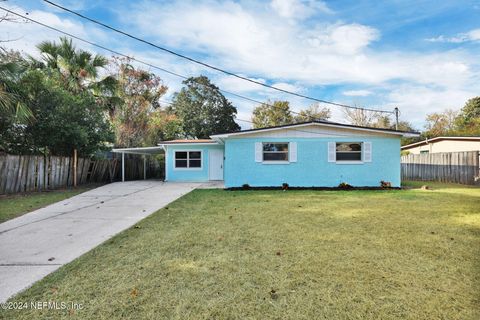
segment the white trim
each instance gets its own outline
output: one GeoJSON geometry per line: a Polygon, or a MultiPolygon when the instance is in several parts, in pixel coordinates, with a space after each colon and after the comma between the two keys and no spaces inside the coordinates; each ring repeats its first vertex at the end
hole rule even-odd
{"type": "Polygon", "coordinates": [[[283,161],[283,160],[281,161],[263,161],[260,163],[267,165],[278,165],[276,164],[283,165],[292,163],[288,161],[283,161]]]}
{"type": "Polygon", "coordinates": [[[339,165],[343,165],[343,164],[347,165],[364,164],[364,161],[349,161],[351,160],[345,161],[341,161],[342,160],[334,162],[339,165]]]}
{"type": "MultiPolygon", "coordinates": [[[[199,171],[203,170],[203,165],[204,159],[203,150],[178,149],[179,150],[174,149],[176,150],[173,150],[173,170],[176,171],[199,171]],[[189,168],[191,167],[181,168],[177,168],[176,165],[176,152],[187,152],[187,159],[184,159],[187,161],[187,165],[189,165],[189,156],[188,152],[200,152],[201,156],[200,160],[201,162],[201,166],[199,167],[195,167],[189,168]]],[[[183,159],[178,159],[181,160],[185,160],[183,159]]],[[[199,159],[195,159],[193,160],[197,160],[199,159]]]]}
{"type": "Polygon", "coordinates": [[[198,145],[219,145],[221,144],[216,141],[213,142],[205,143],[170,143],[159,143],[158,146],[166,146],[170,145],[175,146],[183,145],[187,146],[198,145]]]}
{"type": "Polygon", "coordinates": [[[339,128],[348,129],[359,131],[364,131],[396,135],[407,137],[418,137],[420,134],[405,132],[398,132],[394,131],[377,129],[363,128],[352,126],[338,124],[334,124],[313,122],[304,123],[296,125],[278,126],[280,127],[262,129],[254,130],[248,130],[230,133],[213,135],[209,137],[217,141],[217,139],[227,138],[231,136],[243,135],[248,134],[273,131],[286,129],[293,128],[315,125],[319,126],[339,128]]]}

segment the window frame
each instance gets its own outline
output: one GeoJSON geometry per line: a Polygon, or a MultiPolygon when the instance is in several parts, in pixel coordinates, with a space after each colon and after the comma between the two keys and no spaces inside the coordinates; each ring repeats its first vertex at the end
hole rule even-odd
{"type": "MultiPolygon", "coordinates": [[[[173,169],[176,170],[182,170],[189,171],[202,170],[203,168],[203,160],[204,156],[203,154],[203,150],[199,150],[195,149],[196,150],[186,149],[188,150],[180,149],[176,150],[173,150],[173,169]],[[187,157],[186,159],[187,163],[187,167],[177,167],[176,165],[177,155],[176,157],[177,152],[185,152],[187,153],[187,157]],[[200,160],[200,167],[190,167],[190,152],[199,152],[200,154],[200,159],[194,158],[191,160],[200,160]]],[[[184,159],[178,159],[181,160],[186,160],[184,159]]]]}
{"type": "Polygon", "coordinates": [[[363,164],[364,162],[364,142],[358,141],[336,141],[335,144],[335,163],[340,164],[363,164]],[[360,151],[344,151],[339,153],[360,153],[360,160],[338,160],[337,157],[337,152],[338,154],[337,148],[337,144],[359,144],[360,146],[360,151]]]}
{"type": "Polygon", "coordinates": [[[286,164],[290,163],[290,143],[288,142],[262,142],[262,163],[265,164],[286,164]],[[287,160],[264,160],[264,158],[265,152],[270,153],[286,153],[287,155],[287,160]],[[286,144],[287,146],[287,151],[264,151],[263,147],[267,144],[286,144]]]}

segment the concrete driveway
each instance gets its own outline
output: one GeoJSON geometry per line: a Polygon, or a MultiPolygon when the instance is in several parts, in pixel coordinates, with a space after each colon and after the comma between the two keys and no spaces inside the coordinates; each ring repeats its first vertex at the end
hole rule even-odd
{"type": "Polygon", "coordinates": [[[108,184],[0,224],[0,302],[4,302],[11,296],[28,287],[63,265],[73,260],[123,230],[130,227],[140,220],[201,185],[197,183],[173,183],[147,180],[143,181],[121,182],[108,184]]]}

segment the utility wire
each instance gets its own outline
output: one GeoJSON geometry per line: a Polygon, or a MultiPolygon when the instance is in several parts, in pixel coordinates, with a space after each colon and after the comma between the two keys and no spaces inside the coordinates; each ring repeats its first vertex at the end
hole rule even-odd
{"type": "MultiPolygon", "coordinates": [[[[114,50],[106,47],[84,39],[59,29],[48,25],[26,16],[20,14],[0,6],[0,9],[47,28],[63,34],[83,42],[126,58],[130,59],[175,76],[180,77],[184,79],[188,79],[188,77],[179,74],[163,68],[157,66],[149,63],[129,56],[114,50]]],[[[253,99],[237,94],[224,90],[218,89],[225,93],[233,95],[243,99],[273,107],[278,107],[273,105],[253,99]]],[[[291,128],[291,129],[295,131],[321,135],[344,136],[341,134],[334,134],[322,133],[291,128]]],[[[235,117],[236,120],[248,123],[253,124],[253,122],[249,120],[242,119],[235,117]]],[[[330,123],[334,124],[341,125],[340,123],[336,123],[328,121],[321,119],[312,119],[322,121],[326,123],[330,123]]],[[[159,102],[171,105],[174,103],[172,102],[159,100],[159,102]]],[[[203,84],[196,82],[200,85],[211,88],[203,84]]],[[[291,111],[291,113],[300,114],[299,112],[291,111]]]]}
{"type": "MultiPolygon", "coordinates": [[[[0,9],[37,24],[80,41],[96,47],[123,57],[137,62],[166,73],[183,79],[189,79],[189,77],[152,64],[133,57],[127,55],[112,49],[110,49],[102,45],[98,44],[57,28],[46,24],[26,16],[20,14],[0,6],[0,9]]],[[[275,105],[264,102],[254,99],[238,94],[225,90],[219,88],[219,91],[248,101],[253,102],[275,108],[281,108],[275,105]]],[[[198,84],[208,89],[212,89],[210,87],[200,82],[194,81],[198,84]]],[[[291,110],[290,112],[294,114],[300,115],[302,113],[291,110]]]]}
{"type": "MultiPolygon", "coordinates": [[[[318,132],[306,130],[304,130],[296,128],[289,128],[289,130],[300,132],[325,136],[340,137],[338,136],[345,137],[351,137],[351,135],[349,134],[334,133],[322,132],[318,132]]],[[[248,123],[253,125],[254,123],[253,121],[239,118],[235,117],[235,120],[248,123]]],[[[171,101],[159,100],[160,103],[163,103],[169,105],[173,105],[173,102],[171,101]]],[[[377,128],[381,130],[383,128],[377,128]]],[[[332,123],[335,124],[339,124],[337,123],[332,123]]],[[[264,129],[262,128],[257,128],[260,129],[264,129]]],[[[390,129],[385,129],[388,130],[390,129]]]]}
{"type": "Polygon", "coordinates": [[[263,83],[237,74],[233,72],[222,69],[196,59],[187,56],[153,43],[116,28],[102,22],[79,13],[75,11],[48,0],[42,0],[45,2],[53,6],[96,24],[113,31],[121,34],[130,38],[146,44],[160,50],[203,66],[236,78],[284,93],[292,95],[313,101],[346,108],[383,113],[394,114],[393,111],[380,110],[360,107],[353,106],[329,101],[312,97],[280,88],[263,83]]]}

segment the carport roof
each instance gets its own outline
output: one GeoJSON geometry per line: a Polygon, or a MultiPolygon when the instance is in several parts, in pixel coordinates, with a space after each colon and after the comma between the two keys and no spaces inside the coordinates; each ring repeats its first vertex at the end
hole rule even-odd
{"type": "Polygon", "coordinates": [[[142,155],[156,154],[160,153],[164,150],[166,145],[185,145],[190,144],[201,145],[218,144],[218,142],[214,140],[210,139],[196,139],[192,140],[184,139],[179,140],[162,141],[156,146],[152,147],[120,148],[112,149],[112,152],[120,153],[135,154],[144,154],[142,155]]]}
{"type": "Polygon", "coordinates": [[[212,144],[218,143],[214,140],[210,139],[177,139],[179,140],[162,141],[158,144],[160,145],[181,144],[201,144],[214,143],[212,144]]]}
{"type": "Polygon", "coordinates": [[[149,155],[161,153],[164,149],[163,146],[156,146],[152,147],[147,147],[127,148],[120,148],[112,149],[112,152],[121,153],[134,154],[149,155]]]}

